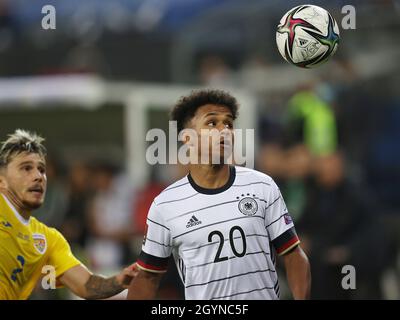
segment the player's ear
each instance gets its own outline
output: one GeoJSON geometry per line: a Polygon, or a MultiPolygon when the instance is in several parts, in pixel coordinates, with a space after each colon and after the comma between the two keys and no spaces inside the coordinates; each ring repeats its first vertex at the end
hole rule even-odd
{"type": "Polygon", "coordinates": [[[4,167],[0,167],[0,191],[1,189],[5,189],[9,186],[8,185],[5,174],[6,170],[4,167]]]}

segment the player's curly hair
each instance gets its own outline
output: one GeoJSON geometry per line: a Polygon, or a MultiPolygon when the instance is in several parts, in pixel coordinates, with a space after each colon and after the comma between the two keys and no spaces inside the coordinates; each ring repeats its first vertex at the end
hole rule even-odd
{"type": "Polygon", "coordinates": [[[45,158],[47,152],[43,142],[45,139],[35,133],[20,129],[18,129],[13,133],[8,135],[8,139],[2,142],[0,149],[0,168],[5,167],[9,164],[12,159],[17,155],[24,152],[31,153],[36,153],[45,158]]]}
{"type": "Polygon", "coordinates": [[[236,98],[227,92],[222,90],[208,89],[204,89],[202,90],[198,90],[192,91],[189,95],[181,97],[173,108],[170,114],[170,119],[177,122],[178,133],[185,128],[187,124],[194,116],[198,108],[205,105],[209,104],[227,107],[231,112],[234,120],[238,117],[238,110],[239,106],[236,98]]]}

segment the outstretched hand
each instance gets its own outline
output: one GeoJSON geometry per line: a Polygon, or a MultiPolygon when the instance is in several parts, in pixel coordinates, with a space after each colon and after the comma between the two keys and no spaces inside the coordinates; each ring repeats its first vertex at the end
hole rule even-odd
{"type": "Polygon", "coordinates": [[[125,289],[127,289],[129,286],[131,282],[138,274],[139,270],[137,267],[136,263],[133,263],[133,264],[123,269],[116,277],[118,283],[125,289]]]}

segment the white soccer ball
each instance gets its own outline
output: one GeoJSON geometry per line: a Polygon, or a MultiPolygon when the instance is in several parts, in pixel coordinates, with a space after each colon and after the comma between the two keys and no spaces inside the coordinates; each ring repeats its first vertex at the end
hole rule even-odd
{"type": "Polygon", "coordinates": [[[314,5],[302,5],[289,10],[281,19],[276,32],[276,41],[280,53],[285,60],[299,67],[308,68],[314,67],[326,61],[336,52],[340,38],[338,25],[329,12],[322,8],[314,5]]]}

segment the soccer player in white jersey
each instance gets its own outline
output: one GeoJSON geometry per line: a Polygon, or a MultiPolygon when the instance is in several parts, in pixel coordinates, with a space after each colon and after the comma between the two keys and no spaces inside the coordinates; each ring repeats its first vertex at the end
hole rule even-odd
{"type": "Polygon", "coordinates": [[[258,171],[227,164],[225,150],[233,145],[233,123],[237,116],[238,105],[236,99],[226,92],[218,90],[200,90],[180,99],[171,112],[171,119],[177,121],[178,130],[189,128],[195,131],[204,148],[204,140],[210,156],[208,164],[189,163],[189,175],[168,187],[155,198],[148,214],[147,231],[137,265],[140,269],[139,274],[129,287],[128,299],[155,299],[162,274],[166,271],[169,258],[172,253],[185,288],[185,299],[219,300],[224,299],[279,299],[279,289],[278,278],[275,266],[275,256],[282,256],[290,289],[295,299],[308,299],[310,292],[311,275],[308,259],[299,245],[299,239],[279,189],[271,177],[258,171]],[[230,133],[215,142],[208,138],[201,140],[203,129],[214,129],[230,133]],[[212,155],[215,150],[224,160],[216,164],[212,155]]]}

